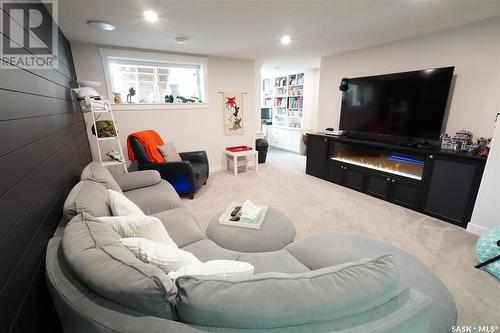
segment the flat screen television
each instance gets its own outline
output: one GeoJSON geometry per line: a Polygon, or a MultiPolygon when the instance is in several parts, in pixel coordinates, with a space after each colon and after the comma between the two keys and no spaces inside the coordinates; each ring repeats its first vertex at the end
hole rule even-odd
{"type": "Polygon", "coordinates": [[[268,107],[264,108],[261,108],[261,120],[268,120],[272,119],[272,108],[268,107]]]}
{"type": "Polygon", "coordinates": [[[348,135],[359,135],[375,137],[385,136],[392,137],[415,138],[429,140],[437,140],[441,134],[454,67],[446,67],[373,76],[346,79],[342,99],[340,123],[339,128],[348,135]]]}

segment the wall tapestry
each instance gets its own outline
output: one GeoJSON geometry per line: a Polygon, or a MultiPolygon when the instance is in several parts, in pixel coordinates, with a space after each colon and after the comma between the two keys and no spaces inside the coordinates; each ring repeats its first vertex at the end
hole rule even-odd
{"type": "Polygon", "coordinates": [[[234,135],[243,135],[244,128],[243,119],[243,109],[242,105],[243,99],[243,93],[233,93],[223,92],[224,114],[224,133],[229,136],[234,135]]]}

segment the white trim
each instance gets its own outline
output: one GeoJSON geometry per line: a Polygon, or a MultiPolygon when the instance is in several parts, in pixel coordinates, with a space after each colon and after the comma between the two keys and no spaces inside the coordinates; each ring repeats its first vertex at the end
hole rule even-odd
{"type": "Polygon", "coordinates": [[[471,223],[468,223],[466,230],[467,231],[474,234],[479,235],[483,234],[485,232],[491,230],[482,226],[471,223]]]}
{"type": "Polygon", "coordinates": [[[113,111],[126,111],[149,110],[168,110],[191,109],[207,109],[211,107],[211,104],[207,103],[173,103],[169,104],[163,103],[137,103],[127,104],[112,104],[113,111]]]}
{"type": "Polygon", "coordinates": [[[147,62],[184,64],[199,65],[204,78],[200,83],[201,99],[207,103],[200,103],[203,104],[208,104],[207,100],[208,96],[207,91],[207,70],[208,58],[162,53],[134,51],[108,48],[98,48],[103,66],[107,92],[109,100],[113,100],[112,89],[112,82],[108,64],[108,60],[112,59],[123,60],[127,60],[147,62]]]}

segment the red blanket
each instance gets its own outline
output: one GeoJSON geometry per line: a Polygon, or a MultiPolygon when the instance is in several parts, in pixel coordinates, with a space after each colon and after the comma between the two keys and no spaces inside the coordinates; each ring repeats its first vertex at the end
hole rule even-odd
{"type": "Polygon", "coordinates": [[[158,133],[153,130],[146,130],[144,131],[134,132],[128,136],[127,141],[127,147],[129,159],[131,161],[135,160],[134,153],[131,144],[131,138],[134,137],[140,141],[144,147],[148,156],[152,163],[162,163],[166,161],[163,156],[158,149],[158,146],[165,144],[161,138],[158,133]]]}

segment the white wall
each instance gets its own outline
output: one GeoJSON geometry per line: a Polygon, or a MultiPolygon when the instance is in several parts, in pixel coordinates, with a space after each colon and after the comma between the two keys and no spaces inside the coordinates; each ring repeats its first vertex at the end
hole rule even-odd
{"type": "Polygon", "coordinates": [[[491,144],[492,144],[489,156],[487,161],[476,201],[470,223],[467,226],[467,230],[476,234],[480,234],[499,225],[500,225],[500,139],[500,118],[497,122],[497,127],[491,144]]]}
{"type": "MultiPolygon", "coordinates": [[[[126,136],[133,132],[148,129],[155,129],[165,141],[170,141],[174,143],[178,151],[204,150],[208,153],[211,171],[220,170],[223,163],[223,147],[234,145],[245,145],[254,146],[258,112],[257,112],[255,91],[255,68],[254,61],[224,58],[208,57],[207,72],[207,100],[210,104],[207,108],[169,109],[152,110],[144,109],[139,110],[115,111],[114,115],[121,138],[123,150],[126,156],[126,136]],[[218,91],[246,92],[243,98],[244,120],[244,136],[225,136],[223,126],[223,105],[222,96],[218,91]]],[[[102,81],[102,86],[98,90],[102,95],[107,96],[102,61],[98,50],[101,46],[78,43],[72,43],[71,46],[78,80],[87,80],[102,81]]]]}
{"type": "Polygon", "coordinates": [[[310,123],[310,128],[316,130],[324,130],[324,128],[318,128],[318,124],[317,123],[318,119],[319,97],[320,72],[320,68],[318,68],[313,70],[313,92],[312,113],[310,123]]]}
{"type": "Polygon", "coordinates": [[[449,115],[446,126],[446,132],[452,134],[463,128],[471,130],[476,137],[482,136],[491,137],[494,124],[494,118],[499,109],[500,69],[500,18],[485,21],[384,45],[321,58],[321,69],[317,129],[321,130],[330,126],[337,129],[340,115],[341,93],[338,89],[341,77],[355,77],[447,66],[455,66],[455,86],[449,115]]]}

